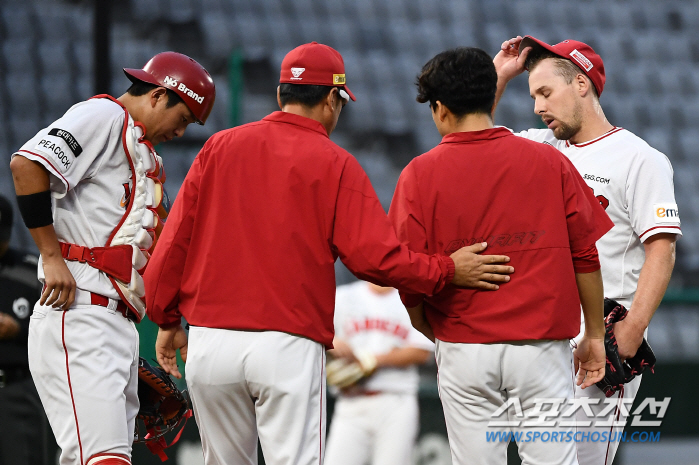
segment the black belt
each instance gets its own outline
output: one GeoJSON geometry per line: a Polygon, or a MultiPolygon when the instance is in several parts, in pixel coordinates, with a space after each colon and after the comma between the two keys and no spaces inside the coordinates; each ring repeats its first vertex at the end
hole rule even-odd
{"type": "Polygon", "coordinates": [[[20,366],[15,366],[11,367],[4,367],[0,368],[0,389],[12,383],[24,380],[31,377],[30,371],[28,367],[20,366]]]}

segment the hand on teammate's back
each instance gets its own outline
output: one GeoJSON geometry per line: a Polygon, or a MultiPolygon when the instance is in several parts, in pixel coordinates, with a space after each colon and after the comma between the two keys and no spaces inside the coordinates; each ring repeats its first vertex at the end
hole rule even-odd
{"type": "Polygon", "coordinates": [[[507,283],[510,279],[509,274],[514,272],[513,266],[499,265],[501,263],[506,263],[510,261],[509,257],[502,255],[478,255],[488,247],[486,242],[474,244],[460,249],[450,255],[455,264],[455,275],[452,283],[457,286],[490,290],[497,290],[499,287],[497,283],[507,283]]]}

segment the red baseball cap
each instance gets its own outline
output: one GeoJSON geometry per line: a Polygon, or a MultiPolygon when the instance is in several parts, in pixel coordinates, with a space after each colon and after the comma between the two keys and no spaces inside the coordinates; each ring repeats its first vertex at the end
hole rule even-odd
{"type": "Polygon", "coordinates": [[[346,84],[345,69],[343,58],[339,52],[329,46],[315,42],[311,42],[297,47],[288,53],[282,61],[280,77],[280,83],[330,86],[337,87],[345,91],[340,93],[344,99],[348,97],[355,101],[355,97],[346,84]],[[346,92],[346,96],[341,94],[346,92]]]}
{"type": "Polygon", "coordinates": [[[571,40],[566,40],[553,46],[546,43],[531,36],[525,36],[522,41],[519,48],[520,53],[527,47],[539,46],[563,58],[569,59],[574,63],[589,77],[596,89],[598,96],[602,93],[606,79],[603,61],[599,55],[588,45],[582,42],[571,40]]]}

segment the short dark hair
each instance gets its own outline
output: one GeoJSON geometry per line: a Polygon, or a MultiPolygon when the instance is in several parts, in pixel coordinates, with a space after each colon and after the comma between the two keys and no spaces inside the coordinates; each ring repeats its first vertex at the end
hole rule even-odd
{"type": "Polygon", "coordinates": [[[576,65],[573,61],[556,54],[540,46],[534,46],[528,55],[525,61],[525,68],[531,72],[536,66],[546,59],[552,59],[556,66],[555,74],[564,78],[567,84],[571,84],[577,75],[581,74],[586,77],[589,81],[595,97],[599,98],[596,87],[582,69],[576,65]]]}
{"type": "MultiPolygon", "coordinates": [[[[144,95],[148,93],[152,90],[158,87],[163,87],[142,81],[133,81],[131,86],[128,88],[127,93],[133,96],[140,96],[144,95]]],[[[165,108],[170,108],[180,103],[184,103],[183,99],[179,95],[173,91],[169,89],[165,88],[168,97],[168,101],[165,108]]]]}
{"type": "Polygon", "coordinates": [[[305,85],[285,83],[281,83],[280,86],[279,94],[282,107],[288,104],[300,104],[310,108],[315,106],[328,96],[334,86],[310,85],[305,85]]]}
{"type": "Polygon", "coordinates": [[[467,114],[480,113],[491,114],[495,98],[497,83],[497,74],[491,57],[484,51],[478,48],[470,47],[461,47],[441,52],[424,65],[420,74],[417,78],[418,95],[416,100],[421,103],[429,102],[432,109],[436,109],[436,102],[439,101],[449,109],[453,114],[459,118],[467,114]]]}

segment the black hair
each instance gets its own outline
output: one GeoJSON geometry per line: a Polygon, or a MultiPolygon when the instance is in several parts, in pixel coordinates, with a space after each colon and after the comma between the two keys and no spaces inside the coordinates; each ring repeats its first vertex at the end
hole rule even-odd
{"type": "MultiPolygon", "coordinates": [[[[138,80],[132,81],[132,85],[128,88],[127,93],[131,95],[136,97],[144,95],[148,93],[154,89],[163,86],[158,86],[153,84],[138,80]]],[[[179,95],[173,91],[169,89],[165,88],[168,98],[166,108],[170,108],[175,106],[180,103],[184,103],[183,99],[179,95]]]]}
{"type": "Polygon", "coordinates": [[[461,47],[442,52],[434,57],[423,66],[421,73],[417,78],[418,95],[416,100],[421,103],[429,102],[432,109],[436,109],[436,102],[439,101],[444,105],[458,118],[468,114],[480,113],[491,114],[495,98],[497,83],[497,74],[491,57],[484,51],[478,48],[470,47],[461,47]]]}
{"type": "Polygon", "coordinates": [[[315,106],[325,99],[334,87],[332,86],[310,85],[305,85],[285,83],[281,83],[280,86],[279,94],[282,107],[288,104],[300,104],[310,108],[315,106]]]}

